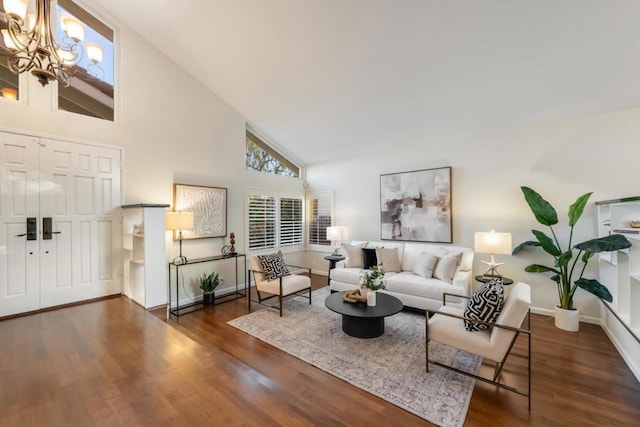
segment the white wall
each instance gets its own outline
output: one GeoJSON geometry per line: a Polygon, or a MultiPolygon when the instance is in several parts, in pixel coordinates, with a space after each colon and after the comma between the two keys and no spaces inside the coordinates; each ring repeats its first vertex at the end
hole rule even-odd
{"type": "MultiPolygon", "coordinates": [[[[53,84],[43,88],[30,76],[21,76],[28,84],[25,100],[21,103],[0,98],[0,128],[39,135],[47,135],[65,139],[115,145],[125,147],[124,203],[173,203],[173,182],[178,183],[226,187],[228,191],[228,231],[236,234],[236,249],[243,253],[245,248],[244,217],[244,198],[247,187],[271,188],[303,192],[301,180],[282,177],[266,177],[245,171],[245,118],[127,27],[116,24],[111,16],[93,11],[116,27],[116,49],[119,54],[116,79],[116,122],[111,122],[59,111],[52,108],[54,97],[53,84]]],[[[220,247],[229,240],[219,238],[184,241],[183,253],[191,258],[220,254],[220,247]]],[[[171,241],[169,232],[167,260],[178,255],[178,244],[171,241]]],[[[196,278],[187,282],[199,294],[196,278]]],[[[233,270],[221,272],[229,283],[233,270]]]]}

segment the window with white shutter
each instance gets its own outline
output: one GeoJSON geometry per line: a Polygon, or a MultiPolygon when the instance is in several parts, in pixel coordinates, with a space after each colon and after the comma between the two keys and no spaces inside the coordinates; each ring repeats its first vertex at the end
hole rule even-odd
{"type": "Polygon", "coordinates": [[[301,198],[288,198],[282,197],[280,200],[280,246],[284,246],[303,245],[303,202],[301,198]]]}
{"type": "Polygon", "coordinates": [[[302,194],[283,194],[275,192],[256,190],[249,190],[247,200],[247,225],[248,251],[255,251],[304,245],[304,198],[302,194]]]}
{"type": "Polygon", "coordinates": [[[277,208],[275,196],[259,195],[249,195],[248,200],[248,250],[256,250],[267,249],[276,247],[276,228],[277,208]]]}
{"type": "Polygon", "coordinates": [[[326,238],[326,228],[332,225],[333,201],[333,197],[331,193],[320,193],[318,194],[311,194],[307,196],[308,228],[308,235],[307,237],[309,245],[330,246],[331,242],[326,238]]]}

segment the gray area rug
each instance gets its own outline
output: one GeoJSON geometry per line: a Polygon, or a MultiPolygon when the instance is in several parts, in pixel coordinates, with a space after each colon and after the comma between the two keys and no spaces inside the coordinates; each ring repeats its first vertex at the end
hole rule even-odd
{"type": "MultiPolygon", "coordinates": [[[[385,335],[371,339],[361,339],[348,336],[342,331],[340,315],[331,311],[324,306],[324,301],[330,290],[324,288],[313,292],[311,306],[305,298],[297,297],[285,302],[284,316],[280,318],[275,310],[265,309],[231,320],[229,324],[275,347],[433,423],[444,426],[462,426],[464,422],[475,383],[472,379],[432,365],[429,373],[425,372],[425,320],[424,315],[404,311],[385,319],[385,335]]],[[[479,357],[431,341],[430,346],[430,357],[476,374],[483,360],[479,357]]]]}

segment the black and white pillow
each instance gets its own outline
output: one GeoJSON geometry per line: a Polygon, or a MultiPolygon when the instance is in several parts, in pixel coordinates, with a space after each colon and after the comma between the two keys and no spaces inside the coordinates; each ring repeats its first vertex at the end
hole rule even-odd
{"type": "Polygon", "coordinates": [[[291,274],[286,266],[281,250],[276,253],[265,255],[258,255],[258,260],[262,268],[264,274],[267,280],[271,281],[283,276],[291,274]]]}
{"type": "MultiPolygon", "coordinates": [[[[468,318],[492,323],[496,320],[500,313],[504,304],[504,291],[502,279],[497,279],[489,282],[479,289],[474,292],[468,303],[464,312],[464,317],[468,318]]],[[[464,322],[466,330],[471,331],[480,331],[489,329],[490,326],[465,319],[464,322]]]]}

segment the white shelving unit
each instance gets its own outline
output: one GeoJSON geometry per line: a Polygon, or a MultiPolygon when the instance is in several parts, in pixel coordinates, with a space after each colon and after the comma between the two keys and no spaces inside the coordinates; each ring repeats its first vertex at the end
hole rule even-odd
{"type": "Polygon", "coordinates": [[[600,238],[612,234],[622,234],[633,244],[629,249],[599,254],[599,268],[600,282],[608,288],[613,297],[613,303],[603,302],[638,340],[640,340],[640,229],[630,227],[630,221],[640,220],[640,196],[621,199],[596,202],[598,210],[598,231],[600,238]]]}
{"type": "Polygon", "coordinates": [[[122,206],[122,223],[124,258],[124,293],[135,302],[147,309],[167,304],[167,288],[165,210],[170,205],[164,204],[135,204],[122,206]]]}

